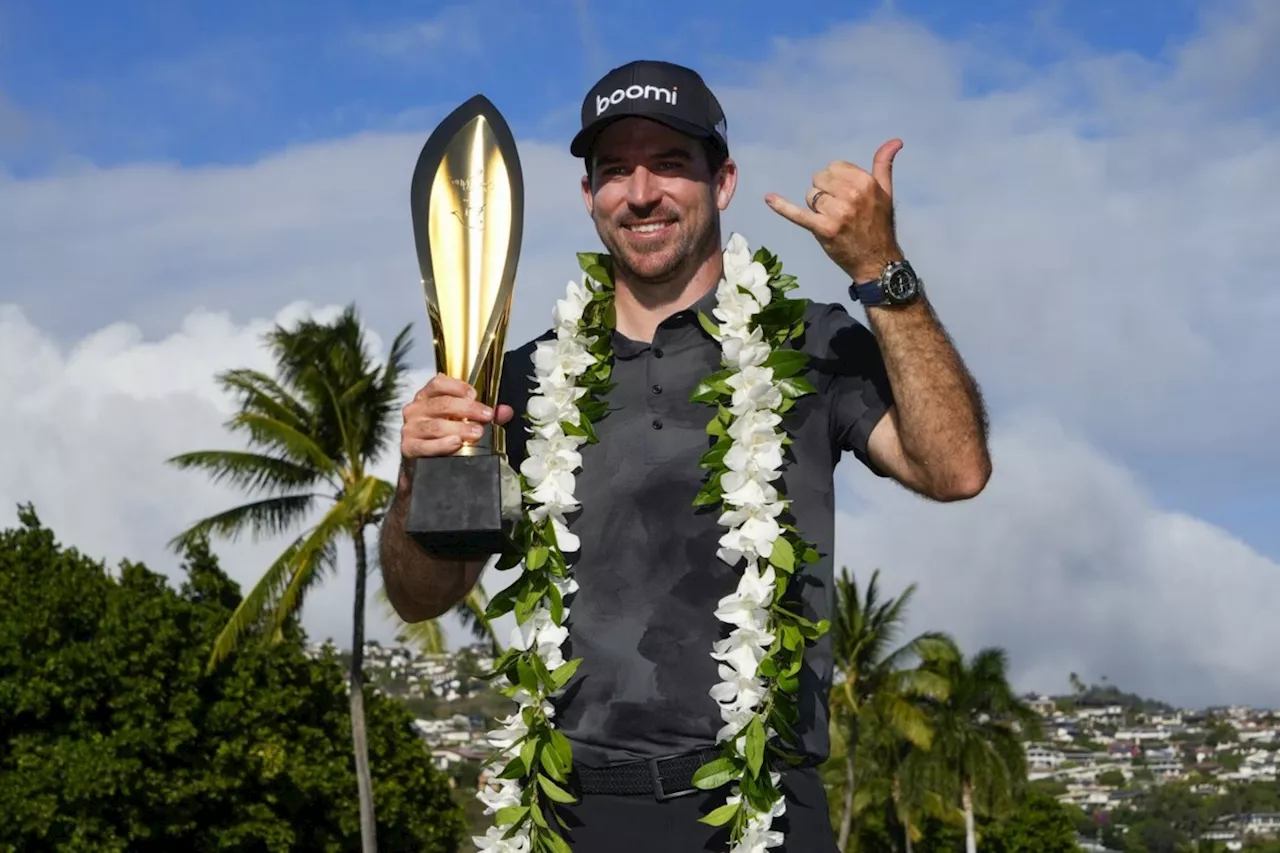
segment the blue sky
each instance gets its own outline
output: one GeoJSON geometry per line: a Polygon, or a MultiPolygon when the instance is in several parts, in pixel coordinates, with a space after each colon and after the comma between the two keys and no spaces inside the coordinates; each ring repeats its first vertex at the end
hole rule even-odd
{"type": "Polygon", "coordinates": [[[790,3],[784,16],[775,1],[708,2],[698,12],[681,0],[598,2],[490,0],[454,5],[389,1],[376,3],[231,0],[214,4],[177,4],[128,0],[108,4],[54,0],[11,0],[0,12],[0,79],[10,98],[34,125],[27,146],[9,162],[24,173],[48,167],[51,157],[83,156],[102,166],[146,159],[189,164],[244,162],[291,144],[383,128],[428,128],[437,111],[480,90],[494,98],[520,132],[568,139],[584,89],[606,69],[640,55],[694,64],[710,77],[733,79],[742,62],[761,57],[772,39],[803,39],[825,32],[833,23],[891,12],[924,24],[943,36],[984,39],[993,60],[1011,58],[1043,64],[1080,51],[1128,51],[1159,60],[1170,43],[1186,39],[1197,23],[1192,0],[1061,0],[1057,2],[906,0],[887,5],[862,1],[790,3]]]}
{"type": "MultiPolygon", "coordinates": [[[[563,143],[572,135],[582,94],[601,72],[639,55],[694,64],[710,78],[733,80],[775,40],[806,39],[850,20],[893,14],[923,24],[944,38],[975,38],[995,63],[1004,57],[1043,66],[1077,54],[1131,53],[1164,65],[1170,49],[1196,32],[1198,9],[1194,0],[1060,0],[1056,2],[908,0],[887,4],[864,1],[793,3],[784,16],[772,0],[706,3],[698,13],[681,0],[598,2],[487,0],[470,4],[311,2],[303,4],[246,0],[186,5],[130,0],[109,4],[39,0],[12,0],[0,14],[0,89],[27,119],[26,143],[11,150],[6,163],[18,175],[36,175],[82,157],[101,167],[158,160],[188,166],[250,162],[289,146],[378,130],[429,130],[440,114],[478,90],[495,99],[519,133],[563,143]]],[[[1166,468],[1163,457],[1143,470],[1176,504],[1237,529],[1274,554],[1280,555],[1280,526],[1268,523],[1280,506],[1269,481],[1251,483],[1249,470],[1225,472],[1228,486],[1205,482],[1206,465],[1166,468]]],[[[977,74],[963,84],[979,92],[990,83],[977,74]]]]}
{"type": "MultiPolygon", "coordinates": [[[[812,174],[836,157],[864,164],[890,134],[907,141],[894,172],[903,242],[991,402],[997,476],[979,500],[946,508],[925,505],[849,463],[838,469],[839,562],[861,573],[880,565],[891,588],[918,581],[918,626],[954,631],[964,644],[997,643],[1012,649],[1017,677],[1030,689],[1061,689],[1070,670],[1179,698],[1280,701],[1269,648],[1280,644],[1280,505],[1279,292],[1273,284],[1280,265],[1280,4],[1267,0],[707,3],[691,14],[684,3],[489,0],[456,6],[385,2],[84,3],[10,0],[0,8],[0,444],[28,450],[0,457],[0,509],[29,499],[62,534],[91,553],[171,564],[163,545],[178,527],[236,497],[163,468],[165,455],[225,443],[226,402],[211,385],[214,372],[261,359],[256,336],[269,322],[354,301],[383,341],[412,321],[418,370],[429,370],[429,347],[408,226],[407,189],[413,160],[434,123],[477,90],[488,94],[514,124],[530,194],[512,339],[538,334],[578,250],[596,248],[576,192],[580,166],[566,154],[586,88],[608,68],[642,55],[697,66],[725,103],[743,178],[725,224],[778,252],[814,299],[844,300],[842,285],[809,235],[779,220],[759,199],[770,189],[800,198],[812,174]]],[[[315,636],[346,637],[348,573],[310,602],[306,625],[315,636]]],[[[220,549],[233,575],[248,583],[279,543],[235,543],[220,549]]],[[[373,604],[375,637],[392,630],[373,604]]]]}

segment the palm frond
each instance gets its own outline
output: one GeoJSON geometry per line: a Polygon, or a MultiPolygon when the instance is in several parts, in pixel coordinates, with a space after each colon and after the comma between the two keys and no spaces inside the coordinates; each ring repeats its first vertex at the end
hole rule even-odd
{"type": "Polygon", "coordinates": [[[448,650],[446,637],[442,625],[439,620],[432,619],[414,623],[403,623],[397,636],[405,643],[415,648],[422,654],[446,654],[448,650]]]}
{"type": "Polygon", "coordinates": [[[387,509],[394,497],[395,487],[388,481],[369,475],[364,475],[341,499],[349,505],[352,520],[361,520],[367,523],[376,523],[387,509]]]}
{"type": "Polygon", "coordinates": [[[340,464],[348,466],[356,476],[363,476],[363,466],[358,447],[352,447],[353,434],[351,421],[358,421],[360,416],[357,408],[341,405],[341,395],[329,378],[322,374],[317,377],[316,384],[326,396],[329,416],[326,420],[327,427],[336,433],[338,451],[334,456],[340,464]]]}
{"type": "Polygon", "coordinates": [[[241,411],[229,421],[230,429],[248,431],[251,442],[274,450],[301,465],[309,465],[328,478],[338,479],[340,475],[339,464],[313,437],[280,420],[253,411],[241,411]]]}
{"type": "Polygon", "coordinates": [[[358,406],[360,402],[368,393],[376,381],[376,377],[372,375],[363,375],[355,382],[344,388],[339,397],[334,401],[336,406],[340,408],[353,408],[358,406]]]}
{"type": "Polygon", "coordinates": [[[290,329],[276,328],[267,337],[276,358],[281,379],[308,410],[319,413],[316,438],[329,454],[359,468],[375,461],[394,444],[396,407],[399,403],[410,341],[408,325],[396,336],[389,356],[381,366],[375,364],[353,305],[346,307],[339,318],[325,324],[306,319],[290,329]]]}
{"type": "Polygon", "coordinates": [[[235,507],[202,519],[172,539],[168,545],[179,552],[214,533],[234,542],[247,531],[251,534],[251,539],[257,541],[267,536],[280,535],[306,516],[319,496],[311,494],[272,497],[235,507]]]}
{"type": "Polygon", "coordinates": [[[961,652],[955,640],[950,635],[943,632],[930,631],[917,636],[912,644],[913,650],[921,664],[937,670],[941,667],[953,664],[962,658],[961,652]]]}
{"type": "Polygon", "coordinates": [[[259,371],[241,368],[220,373],[217,379],[223,390],[237,398],[239,411],[252,411],[277,420],[301,432],[307,432],[310,414],[304,405],[275,380],[259,371]]]}
{"type": "Polygon", "coordinates": [[[453,610],[465,628],[469,630],[474,639],[489,643],[492,653],[497,657],[503,650],[495,629],[486,615],[488,604],[488,597],[478,580],[464,599],[453,610]]]}
{"type": "Polygon", "coordinates": [[[932,745],[933,727],[929,716],[925,710],[910,698],[899,694],[886,693],[879,697],[881,708],[880,712],[888,730],[895,738],[906,742],[919,749],[929,749],[932,745]]]}
{"type": "Polygon", "coordinates": [[[219,663],[235,652],[244,636],[260,628],[272,600],[292,575],[296,555],[306,538],[306,533],[293,541],[279,555],[237,607],[216,639],[205,669],[210,672],[219,663]]]}
{"type": "Polygon", "coordinates": [[[295,490],[313,485],[320,478],[314,468],[298,464],[291,460],[254,452],[227,450],[204,450],[182,453],[165,461],[182,470],[201,470],[209,474],[214,484],[224,483],[248,491],[262,490],[273,491],[295,490]]]}
{"type": "Polygon", "coordinates": [[[954,641],[944,633],[933,631],[928,631],[915,636],[911,640],[895,649],[884,651],[882,658],[885,668],[893,670],[903,669],[909,666],[944,657],[952,653],[955,648],[954,641]]]}
{"type": "Polygon", "coordinates": [[[894,671],[892,684],[894,692],[902,695],[939,702],[944,701],[949,697],[952,685],[950,681],[940,674],[920,668],[894,671]]]}
{"type": "Polygon", "coordinates": [[[344,534],[352,531],[352,522],[349,505],[342,500],[334,503],[293,554],[291,576],[273,606],[272,628],[279,631],[288,619],[299,609],[304,596],[318,579],[319,574],[334,567],[336,558],[336,542],[344,534]]]}
{"type": "Polygon", "coordinates": [[[378,382],[371,387],[362,402],[369,421],[369,426],[365,431],[365,442],[360,451],[371,460],[376,461],[394,443],[393,439],[396,431],[395,417],[398,412],[404,392],[408,363],[407,356],[413,344],[409,334],[412,326],[406,325],[393,340],[388,356],[384,363],[378,382]]]}

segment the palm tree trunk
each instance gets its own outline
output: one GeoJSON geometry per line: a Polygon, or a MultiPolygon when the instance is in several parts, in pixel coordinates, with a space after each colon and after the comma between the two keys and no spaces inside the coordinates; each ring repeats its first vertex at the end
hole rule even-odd
{"type": "Polygon", "coordinates": [[[962,802],[964,815],[966,839],[966,853],[976,853],[976,837],[974,819],[972,791],[970,782],[966,779],[962,783],[962,802]]]}
{"type": "Polygon", "coordinates": [[[845,771],[845,786],[838,844],[839,850],[843,853],[848,850],[848,843],[851,832],[856,782],[856,765],[855,761],[857,742],[857,723],[856,718],[851,725],[846,742],[845,771]]]}
{"type": "Polygon", "coordinates": [[[893,801],[903,828],[904,836],[904,853],[912,853],[911,824],[911,819],[902,803],[901,769],[894,772],[893,781],[893,801]]]}
{"type": "Polygon", "coordinates": [[[366,733],[366,726],[363,690],[363,656],[365,605],[367,570],[367,555],[363,527],[359,527],[354,537],[356,564],[356,573],[350,682],[350,712],[358,789],[362,853],[377,853],[376,825],[366,733]]]}

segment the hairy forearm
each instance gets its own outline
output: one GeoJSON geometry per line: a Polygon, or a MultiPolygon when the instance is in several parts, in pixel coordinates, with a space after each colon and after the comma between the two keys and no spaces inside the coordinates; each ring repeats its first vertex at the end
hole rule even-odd
{"type": "Polygon", "coordinates": [[[990,475],[991,465],[987,444],[987,418],[980,390],[926,298],[908,306],[867,308],[868,319],[878,339],[895,400],[897,432],[902,453],[921,491],[940,499],[968,498],[980,492],[990,475]]]}
{"type": "Polygon", "coordinates": [[[440,559],[430,555],[414,542],[405,531],[412,480],[406,466],[402,466],[395,497],[383,521],[379,543],[380,562],[384,585],[389,601],[400,617],[408,622],[419,622],[442,615],[463,599],[474,585],[483,566],[483,562],[440,559]]]}

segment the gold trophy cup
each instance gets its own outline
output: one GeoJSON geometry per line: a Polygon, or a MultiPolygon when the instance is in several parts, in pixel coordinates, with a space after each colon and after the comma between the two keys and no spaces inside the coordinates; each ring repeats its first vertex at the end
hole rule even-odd
{"type": "MultiPolygon", "coordinates": [[[[515,277],[523,230],[524,191],[521,167],[513,135],[498,109],[485,97],[477,94],[449,114],[430,135],[418,158],[410,188],[412,219],[424,295],[432,332],[437,371],[472,384],[482,403],[496,409],[515,277]]],[[[506,461],[503,428],[487,423],[483,436],[449,456],[417,459],[405,529],[420,546],[436,556],[464,559],[482,558],[502,551],[520,506],[518,479],[506,461]]]]}

